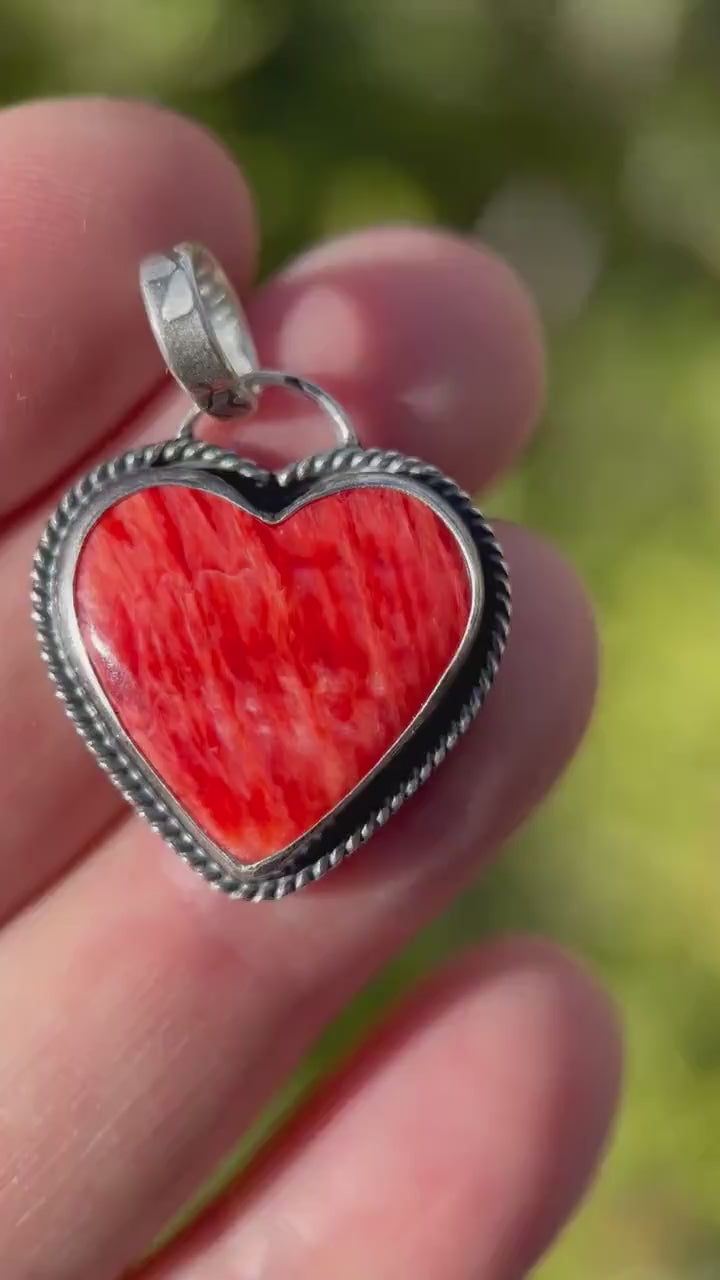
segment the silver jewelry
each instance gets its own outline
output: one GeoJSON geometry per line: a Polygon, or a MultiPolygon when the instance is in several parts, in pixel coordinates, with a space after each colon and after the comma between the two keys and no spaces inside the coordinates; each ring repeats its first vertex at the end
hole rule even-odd
{"type": "Polygon", "coordinates": [[[325,874],[366,841],[423,784],[469,726],[483,702],[498,669],[509,627],[510,595],[507,568],[490,527],[461,489],[434,467],[394,451],[362,448],[343,408],[322,389],[292,374],[259,369],[253,344],[239,302],[221,269],[205,248],[187,244],[143,261],[140,273],[141,290],[152,329],[169,370],[191,398],[192,406],[174,440],[130,451],[95,468],[70,490],[50,519],[36,553],[33,577],[33,616],[49,673],[71,719],[102,767],[129,802],[192,868],[217,888],[234,897],[255,900],[280,898],[325,874]],[[129,496],[170,486],[220,498],[267,526],[279,526],[313,502],[331,495],[374,489],[399,492],[431,509],[453,537],[469,583],[467,621],[453,657],[405,728],[369,770],[330,809],[288,843],[255,861],[240,860],[218,843],[186,809],[127,732],[91,661],[78,621],[75,588],[79,560],[89,535],[107,511],[129,496]],[[334,448],[271,472],[232,452],[195,440],[195,426],[205,412],[222,419],[250,416],[267,386],[280,386],[311,399],[329,418],[337,441],[334,448]]]}

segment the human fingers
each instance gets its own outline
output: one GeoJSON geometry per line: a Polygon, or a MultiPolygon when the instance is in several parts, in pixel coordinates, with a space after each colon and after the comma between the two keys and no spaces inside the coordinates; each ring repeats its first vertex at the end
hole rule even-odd
{"type": "Polygon", "coordinates": [[[606,997],[583,971],[550,945],[527,939],[512,939],[474,949],[422,986],[334,1082],[327,1083],[217,1207],[142,1273],[142,1280],[336,1280],[398,1280],[518,1280],[527,1274],[571,1212],[589,1180],[606,1138],[618,1094],[620,1051],[617,1021],[606,997]]]}
{"type": "Polygon", "coordinates": [[[244,906],[210,893],[139,821],[131,819],[0,937],[0,1021],[14,1031],[0,1049],[0,1095],[13,1098],[0,1139],[0,1232],[18,1275],[40,1270],[51,1280],[112,1275],[135,1258],[208,1171],[327,1021],[408,936],[442,906],[539,799],[576,745],[592,701],[595,641],[587,605],[573,575],[551,550],[516,529],[501,530],[515,584],[515,617],[506,659],[483,714],[448,763],[357,859],[318,886],[276,905],[244,906]]]}
{"type": "Polygon", "coordinates": [[[255,235],[249,191],[228,155],[205,130],[163,109],[142,104],[95,99],[29,103],[0,112],[0,312],[4,337],[0,347],[0,517],[6,519],[102,441],[159,384],[161,372],[139,300],[136,275],[141,256],[191,235],[213,244],[239,285],[246,285],[253,272],[255,235]]]}

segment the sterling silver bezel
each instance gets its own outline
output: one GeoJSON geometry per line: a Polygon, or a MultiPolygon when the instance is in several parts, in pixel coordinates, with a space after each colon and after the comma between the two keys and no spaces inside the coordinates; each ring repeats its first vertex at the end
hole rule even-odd
{"type": "Polygon", "coordinates": [[[33,574],[33,615],[46,664],[69,716],[100,764],[126,799],[175,852],[213,886],[231,896],[254,901],[279,898],[323,876],[366,841],[424,783],[477,715],[496,673],[510,626],[510,591],[506,565],[491,529],[464,492],[443,474],[422,461],[391,451],[345,447],[304,459],[275,474],[222,449],[196,441],[178,440],[134,450],[95,468],[67,494],[48,523],[36,553],[33,574]],[[400,489],[428,503],[442,518],[457,538],[471,582],[471,609],[465,634],[452,662],[410,726],[379,763],[340,804],[291,846],[253,865],[241,865],[215,843],[190,818],[125,733],[94,675],[76,625],[73,597],[74,572],[83,541],[99,516],[121,497],[154,484],[184,484],[220,494],[269,523],[280,521],[303,505],[336,490],[377,484],[400,489]],[[377,798],[384,777],[448,698],[472,657],[474,678],[457,706],[408,771],[377,798]],[[371,789],[376,795],[356,825],[333,845],[333,832],[371,789]],[[288,496],[279,511],[266,510],[252,500],[273,489],[288,496]],[[240,479],[253,490],[250,498],[230,486],[240,479]]]}

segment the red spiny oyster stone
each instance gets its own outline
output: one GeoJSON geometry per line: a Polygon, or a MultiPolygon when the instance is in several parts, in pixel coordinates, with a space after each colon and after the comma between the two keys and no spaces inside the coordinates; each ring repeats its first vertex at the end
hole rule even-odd
{"type": "Polygon", "coordinates": [[[268,524],[223,497],[188,487],[157,485],[120,499],[101,516],[82,546],[75,577],[75,607],[82,639],[97,677],[122,726],[153,769],[200,828],[240,863],[251,863],[276,853],[304,834],[353,789],[401,735],[430,694],[459,647],[470,613],[470,580],[456,538],[426,503],[388,487],[353,488],[315,499],[278,524],[268,524]]]}

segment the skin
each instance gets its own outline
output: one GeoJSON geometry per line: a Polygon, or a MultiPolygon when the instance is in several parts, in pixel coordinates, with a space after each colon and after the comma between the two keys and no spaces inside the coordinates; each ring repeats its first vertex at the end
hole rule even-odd
{"type": "MultiPolygon", "coordinates": [[[[439,232],[396,228],[362,232],[314,249],[255,291],[250,290],[257,234],[249,193],[228,155],[199,128],[159,109],[126,103],[68,101],[25,105],[0,114],[0,635],[0,921],[0,1255],[6,1280],[109,1280],[133,1269],[146,1280],[386,1280],[512,1280],[526,1274],[572,1211],[597,1164],[617,1098],[620,1050],[615,1014],[588,974],[546,942],[511,938],[470,950],[416,992],[210,1214],[152,1263],[140,1262],[153,1238],[213,1167],[326,1023],[412,933],[443,907],[538,803],[575,750],[590,712],[595,678],[595,642],[590,610],[573,573],[551,548],[516,527],[499,528],[514,580],[515,618],[505,663],[482,716],[442,770],[363,853],[320,885],[276,906],[243,906],[211,894],[123,805],[74,735],[46,681],[28,617],[27,578],[34,545],[49,510],[73,475],[133,442],[172,435],[184,406],[164,380],[136,292],[140,256],[191,237],[212,247],[245,297],[262,358],[322,382],[353,410],[362,440],[423,455],[475,492],[515,461],[542,404],[542,355],[535,318],[522,288],[505,266],[478,246],[439,232]]],[[[243,450],[265,460],[300,455],[327,437],[280,397],[262,419],[242,429],[243,450]]]]}

